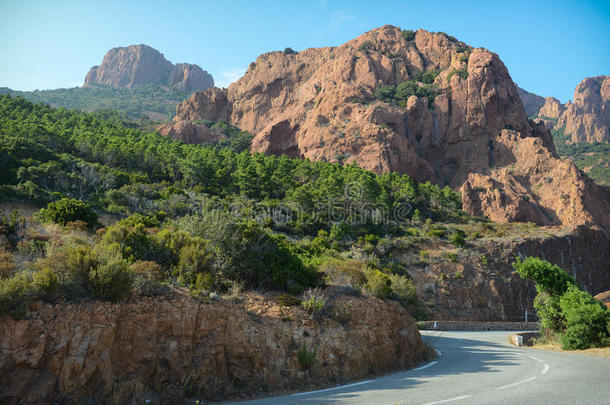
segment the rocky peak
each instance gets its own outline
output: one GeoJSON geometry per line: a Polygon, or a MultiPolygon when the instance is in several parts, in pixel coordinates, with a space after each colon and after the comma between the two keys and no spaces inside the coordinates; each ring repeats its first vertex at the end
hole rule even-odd
{"type": "Polygon", "coordinates": [[[565,134],[572,136],[572,142],[610,142],[610,76],[599,76],[586,78],[578,84],[574,92],[574,98],[572,103],[567,104],[565,112],[560,118],[558,124],[559,127],[565,127],[565,134]]]}
{"type": "Polygon", "coordinates": [[[540,109],[545,103],[545,98],[536,94],[527,91],[519,87],[517,89],[520,97],[524,106],[527,116],[530,117],[537,114],[540,109]]]}
{"type": "Polygon", "coordinates": [[[607,201],[592,201],[591,196],[601,193],[589,179],[573,165],[559,160],[547,129],[528,120],[517,88],[499,57],[488,50],[473,48],[444,33],[433,33],[422,30],[407,32],[392,26],[384,26],[368,32],[338,47],[310,48],[295,54],[272,52],[259,56],[242,78],[231,85],[226,92],[216,89],[196,94],[178,106],[175,121],[177,126],[183,120],[224,120],[253,134],[252,151],[321,160],[354,163],[377,172],[395,171],[408,174],[419,181],[429,181],[463,190],[463,203],[469,212],[489,216],[506,221],[528,221],[551,225],[610,224],[603,212],[610,210],[607,201]],[[557,200],[556,191],[565,183],[563,198],[557,200]]]}
{"type": "Polygon", "coordinates": [[[132,46],[114,48],[107,52],[101,65],[92,67],[86,76],[84,86],[106,85],[116,87],[125,87],[129,88],[143,86],[151,84],[168,86],[187,91],[202,90],[213,86],[213,77],[196,65],[182,63],[174,65],[170,62],[158,51],[148,45],[130,45],[132,46]]]}

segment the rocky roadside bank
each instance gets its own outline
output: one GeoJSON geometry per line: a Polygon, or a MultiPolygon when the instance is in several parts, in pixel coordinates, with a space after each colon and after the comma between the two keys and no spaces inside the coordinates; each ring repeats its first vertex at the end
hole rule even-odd
{"type": "Polygon", "coordinates": [[[257,396],[272,392],[320,387],[415,365],[424,359],[426,348],[412,319],[397,303],[329,288],[326,292],[331,307],[319,319],[313,319],[300,307],[280,306],[271,295],[248,293],[238,297],[218,299],[206,303],[176,291],[170,296],[151,298],[144,297],[120,304],[92,301],[51,305],[39,303],[28,312],[27,320],[0,319],[0,402],[10,404],[26,404],[127,402],[176,403],[192,398],[211,400],[257,396]]]}

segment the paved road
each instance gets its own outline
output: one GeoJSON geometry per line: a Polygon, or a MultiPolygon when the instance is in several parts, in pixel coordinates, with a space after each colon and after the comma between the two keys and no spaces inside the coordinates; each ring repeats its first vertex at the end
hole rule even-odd
{"type": "Polygon", "coordinates": [[[239,404],[372,404],[376,405],[393,404],[554,404],[610,404],[610,359],[567,353],[546,352],[527,348],[520,348],[508,345],[508,332],[472,332],[458,331],[452,332],[424,331],[424,339],[442,353],[437,359],[412,370],[401,372],[363,383],[325,390],[245,402],[239,404]]]}

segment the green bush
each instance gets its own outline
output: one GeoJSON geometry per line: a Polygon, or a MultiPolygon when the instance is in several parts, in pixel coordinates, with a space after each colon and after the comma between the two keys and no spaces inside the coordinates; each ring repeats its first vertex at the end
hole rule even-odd
{"type": "Polygon", "coordinates": [[[546,292],[552,296],[561,296],[566,292],[570,284],[575,284],[575,280],[559,267],[539,258],[533,257],[529,257],[522,261],[519,257],[513,264],[513,269],[523,278],[533,281],[536,285],[538,292],[546,292]]]}
{"type": "Polygon", "coordinates": [[[584,349],[603,346],[610,345],[610,337],[608,329],[608,322],[610,322],[610,311],[607,310],[606,306],[587,293],[581,290],[576,285],[570,285],[566,293],[561,296],[559,303],[565,322],[566,330],[560,337],[562,348],[567,350],[584,349]]]}
{"type": "Polygon", "coordinates": [[[297,352],[297,357],[299,362],[303,368],[303,369],[308,370],[314,362],[316,357],[317,349],[315,349],[312,351],[307,350],[307,346],[304,342],[302,349],[301,350],[297,352]]]}
{"type": "Polygon", "coordinates": [[[327,297],[321,289],[317,288],[310,288],[304,292],[301,302],[301,305],[305,311],[310,317],[315,318],[321,316],[324,312],[326,308],[327,304],[327,297]]]}
{"type": "Polygon", "coordinates": [[[450,242],[454,245],[458,247],[464,247],[466,242],[465,238],[464,233],[460,231],[455,231],[457,232],[452,233],[450,237],[450,242]]]}
{"type": "Polygon", "coordinates": [[[209,241],[196,237],[180,250],[179,261],[177,267],[180,277],[189,284],[193,282],[198,275],[204,273],[211,273],[213,262],[213,256],[208,246],[209,245],[209,241]]]}
{"type": "Polygon", "coordinates": [[[445,237],[446,235],[446,230],[443,228],[437,227],[439,228],[433,228],[427,231],[426,233],[429,237],[434,238],[440,239],[445,237]]]}
{"type": "Polygon", "coordinates": [[[88,285],[93,297],[114,302],[120,301],[126,298],[131,292],[133,282],[133,278],[127,262],[123,260],[114,260],[100,265],[90,271],[88,285]]]}
{"type": "Polygon", "coordinates": [[[31,277],[25,272],[20,272],[13,277],[8,279],[0,279],[0,315],[10,315],[17,319],[19,319],[25,316],[27,308],[27,299],[31,289],[30,285],[31,281],[31,277]]]}
{"type": "Polygon", "coordinates": [[[391,282],[390,278],[385,274],[379,270],[375,269],[370,269],[365,273],[367,280],[365,284],[365,289],[375,296],[379,298],[384,299],[389,298],[392,293],[391,282]]]}
{"type": "Polygon", "coordinates": [[[461,79],[465,79],[468,78],[468,72],[467,68],[463,68],[465,69],[454,69],[449,73],[447,77],[447,81],[448,83],[450,82],[453,75],[457,74],[461,79]]]}
{"type": "Polygon", "coordinates": [[[389,278],[391,285],[391,291],[392,298],[398,301],[404,305],[413,305],[417,303],[417,296],[415,287],[413,281],[408,277],[402,275],[396,274],[388,274],[387,277],[389,278]]]}
{"type": "Polygon", "coordinates": [[[59,283],[57,275],[51,270],[47,268],[38,271],[33,274],[32,288],[35,294],[42,298],[47,299],[51,299],[58,293],[59,283]]]}
{"type": "Polygon", "coordinates": [[[370,40],[366,40],[358,48],[360,52],[366,53],[371,49],[373,48],[373,44],[370,40]]]}
{"type": "Polygon", "coordinates": [[[411,30],[402,30],[401,33],[404,39],[408,41],[413,41],[415,38],[415,31],[411,30]]]}
{"type": "Polygon", "coordinates": [[[441,71],[437,69],[430,69],[432,70],[423,71],[416,73],[413,77],[414,81],[421,82],[427,84],[432,84],[441,71]]]}
{"type": "Polygon", "coordinates": [[[44,222],[56,223],[62,225],[66,225],[68,222],[81,221],[85,222],[92,229],[97,223],[98,216],[89,205],[79,200],[68,198],[63,198],[59,200],[48,204],[46,208],[41,209],[38,214],[38,218],[44,222]]]}

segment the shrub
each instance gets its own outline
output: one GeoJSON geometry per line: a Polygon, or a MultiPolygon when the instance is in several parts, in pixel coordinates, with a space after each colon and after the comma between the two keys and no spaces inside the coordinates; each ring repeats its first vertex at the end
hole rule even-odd
{"type": "Polygon", "coordinates": [[[301,302],[301,305],[305,311],[310,317],[315,318],[319,317],[323,314],[327,304],[327,298],[321,289],[317,288],[310,288],[304,292],[301,302]]]}
{"type": "Polygon", "coordinates": [[[0,251],[0,279],[9,279],[15,270],[15,263],[13,258],[11,254],[7,252],[0,251]]]}
{"type": "Polygon", "coordinates": [[[421,82],[427,84],[432,84],[436,78],[440,73],[440,70],[436,69],[430,69],[432,70],[423,71],[416,73],[413,77],[414,81],[421,82]]]}
{"type": "Polygon", "coordinates": [[[366,290],[367,290],[373,295],[379,298],[383,299],[388,298],[392,294],[391,281],[389,277],[385,274],[379,270],[375,269],[376,270],[371,269],[366,272],[367,281],[365,285],[366,290]]]}
{"type": "Polygon", "coordinates": [[[342,285],[351,287],[355,289],[360,289],[366,281],[366,277],[364,273],[367,268],[365,263],[355,260],[349,260],[330,258],[325,261],[319,266],[319,270],[325,273],[329,282],[338,285],[342,285]]]}
{"type": "Polygon", "coordinates": [[[170,266],[176,264],[178,260],[178,255],[176,251],[169,246],[165,244],[165,240],[151,233],[144,223],[138,222],[131,226],[131,222],[130,217],[108,228],[102,239],[102,244],[109,246],[115,245],[118,246],[123,257],[130,262],[134,262],[138,260],[145,261],[153,261],[166,266],[170,266]]]}
{"type": "Polygon", "coordinates": [[[20,272],[13,277],[8,279],[0,279],[0,315],[12,315],[15,319],[19,319],[25,316],[26,311],[27,297],[30,290],[30,278],[26,272],[20,272]]]}
{"type": "Polygon", "coordinates": [[[566,330],[560,337],[562,348],[567,350],[586,349],[593,346],[597,347],[610,344],[610,338],[608,328],[608,323],[610,320],[610,312],[606,309],[605,305],[598,301],[589,294],[581,290],[575,285],[571,284],[568,288],[567,292],[560,297],[559,304],[563,316],[565,319],[566,330]]]}
{"type": "Polygon", "coordinates": [[[58,223],[56,224],[65,225],[69,222],[82,221],[87,224],[88,228],[93,228],[96,224],[98,219],[97,215],[89,205],[79,200],[68,198],[63,198],[59,200],[48,204],[46,208],[41,209],[38,214],[39,219],[45,222],[58,223]]]}
{"type": "Polygon", "coordinates": [[[392,298],[398,301],[404,305],[413,305],[417,303],[417,296],[415,288],[413,281],[409,278],[405,276],[396,274],[388,274],[387,276],[390,281],[391,285],[391,291],[392,298]]]}
{"type": "Polygon", "coordinates": [[[179,260],[177,268],[181,277],[189,283],[193,282],[198,275],[202,273],[210,273],[212,269],[213,257],[211,252],[208,247],[209,241],[196,237],[180,250],[179,260]]]}
{"type": "Polygon", "coordinates": [[[283,52],[285,55],[296,54],[298,53],[291,48],[290,47],[286,47],[283,52]]]}
{"type": "Polygon", "coordinates": [[[575,284],[574,279],[566,273],[561,268],[546,261],[535,257],[529,257],[522,261],[519,257],[513,264],[513,269],[523,278],[533,281],[536,285],[538,292],[545,292],[552,296],[561,296],[566,292],[570,284],[575,284]]]}
{"type": "Polygon", "coordinates": [[[396,87],[392,85],[384,85],[377,88],[374,93],[374,97],[377,99],[380,99],[387,102],[394,100],[396,92],[396,87]]]}
{"type": "Polygon", "coordinates": [[[281,305],[282,306],[297,306],[301,304],[301,300],[293,295],[291,294],[286,293],[282,293],[277,296],[275,300],[277,304],[281,305]]]}
{"type": "Polygon", "coordinates": [[[122,260],[114,260],[98,266],[94,268],[90,271],[88,284],[91,292],[94,297],[110,301],[117,302],[127,297],[131,291],[133,282],[133,278],[126,261],[122,260]]]}
{"type": "Polygon", "coordinates": [[[466,79],[468,76],[468,72],[466,68],[462,69],[454,69],[449,73],[447,77],[447,81],[448,83],[450,82],[453,75],[456,74],[462,79],[466,79]]]}
{"type": "Polygon", "coordinates": [[[131,265],[130,268],[134,276],[146,279],[155,282],[161,282],[167,280],[169,274],[163,269],[161,265],[155,262],[151,261],[137,261],[131,265]]]}
{"type": "Polygon", "coordinates": [[[373,44],[370,40],[366,40],[358,48],[360,52],[366,53],[371,49],[373,48],[373,44]]]}
{"type": "Polygon", "coordinates": [[[17,245],[18,241],[22,238],[22,234],[25,228],[26,220],[17,212],[19,211],[15,210],[10,214],[5,214],[0,210],[0,236],[4,235],[8,240],[13,247],[17,245]]]}
{"type": "Polygon", "coordinates": [[[442,238],[446,236],[446,230],[443,228],[437,227],[439,228],[433,228],[429,230],[428,230],[426,234],[430,237],[439,239],[442,238]]]}
{"type": "Polygon", "coordinates": [[[465,244],[465,238],[463,232],[459,231],[455,231],[450,237],[450,242],[454,245],[458,247],[463,247],[465,244]]]}
{"type": "Polygon", "coordinates": [[[307,348],[306,344],[304,343],[302,348],[301,350],[297,352],[297,357],[303,369],[308,370],[314,362],[317,352],[317,348],[312,351],[308,351],[307,348]]]}
{"type": "Polygon", "coordinates": [[[57,275],[50,269],[46,268],[47,269],[42,269],[33,274],[32,288],[35,294],[42,298],[49,299],[55,296],[57,292],[59,287],[59,283],[57,275]]]}
{"type": "Polygon", "coordinates": [[[404,39],[408,41],[413,41],[415,38],[415,31],[411,30],[402,30],[401,33],[404,39]]]}

